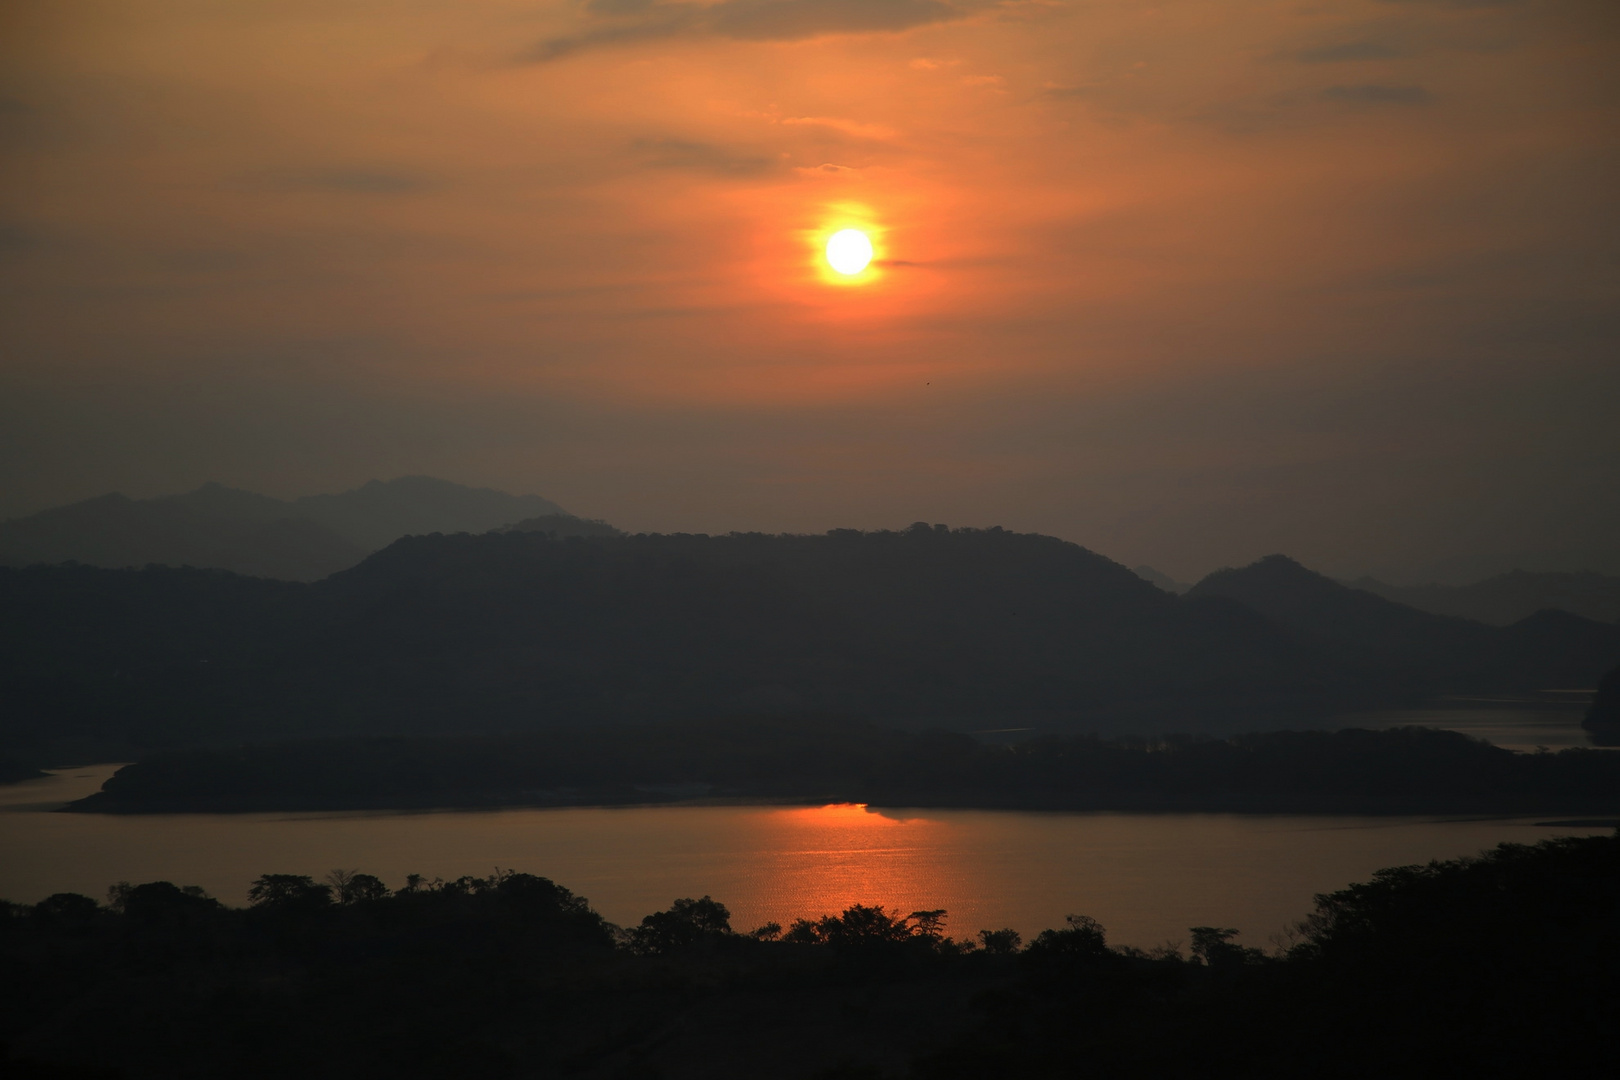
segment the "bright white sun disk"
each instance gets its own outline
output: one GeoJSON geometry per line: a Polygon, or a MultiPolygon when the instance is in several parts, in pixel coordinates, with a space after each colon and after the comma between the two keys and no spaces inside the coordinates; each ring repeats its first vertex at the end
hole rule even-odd
{"type": "Polygon", "coordinates": [[[827,260],[834,270],[845,275],[859,274],[870,264],[874,253],[870,239],[861,231],[854,229],[844,229],[832,235],[827,242],[826,251],[827,260]]]}

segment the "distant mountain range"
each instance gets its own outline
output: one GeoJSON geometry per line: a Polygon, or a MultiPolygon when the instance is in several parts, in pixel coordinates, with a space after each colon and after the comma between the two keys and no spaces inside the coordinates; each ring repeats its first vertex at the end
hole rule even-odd
{"type": "Polygon", "coordinates": [[[607,537],[624,536],[623,532],[603,521],[584,519],[561,513],[554,513],[522,520],[493,531],[508,533],[518,532],[535,533],[546,533],[558,538],[581,537],[607,537]]]}
{"type": "Polygon", "coordinates": [[[1422,612],[1340,584],[1280,556],[1211,576],[1181,598],[1158,589],[1119,564],[1070,543],[1036,535],[917,526],[903,532],[836,531],[823,536],[559,536],[556,529],[411,536],[313,585],[253,579],[218,571],[63,567],[0,570],[0,747],[78,743],[146,748],[257,738],[369,733],[514,731],[570,724],[731,715],[840,714],[911,725],[1132,731],[1247,730],[1289,726],[1348,709],[1415,703],[1432,697],[1593,687],[1620,656],[1620,627],[1553,611],[1503,628],[1422,612]]]}
{"type": "Polygon", "coordinates": [[[1543,609],[1557,609],[1603,622],[1620,622],[1620,577],[1591,572],[1569,573],[1540,573],[1517,570],[1465,586],[1422,585],[1418,586],[1393,586],[1372,578],[1363,578],[1350,582],[1351,586],[1424,611],[1472,619],[1503,627],[1543,609]]]}
{"type": "MultiPolygon", "coordinates": [[[[565,537],[622,536],[613,526],[572,516],[555,503],[536,495],[520,496],[419,476],[371,482],[346,492],[282,500],[210,482],[187,494],[138,500],[114,493],[0,523],[0,567],[74,562],[108,568],[159,566],[216,568],[256,577],[311,583],[351,567],[405,535],[542,531],[565,537]]],[[[1467,586],[1394,586],[1366,576],[1348,586],[1421,611],[1506,627],[1544,609],[1557,609],[1601,622],[1620,622],[1620,578],[1597,573],[1536,573],[1518,570],[1467,586]]],[[[1144,564],[1132,572],[1167,593],[1186,595],[1193,587],[1144,564]]]]}
{"type": "Polygon", "coordinates": [[[1136,575],[1151,583],[1164,591],[1178,595],[1185,594],[1192,586],[1188,583],[1178,581],[1148,565],[1138,565],[1132,570],[1136,575]]]}
{"type": "MultiPolygon", "coordinates": [[[[1516,570],[1468,585],[1456,586],[1437,585],[1395,586],[1368,576],[1342,584],[1421,611],[1477,621],[1504,628],[1543,610],[1555,609],[1601,622],[1620,622],[1620,577],[1591,572],[1563,573],[1516,570]]],[[[1196,586],[1176,580],[1148,565],[1134,567],[1134,573],[1165,591],[1181,596],[1196,586]]],[[[1231,571],[1219,571],[1214,577],[1231,571]]]]}
{"type": "Polygon", "coordinates": [[[1455,687],[1505,685],[1490,672],[1507,673],[1520,691],[1595,688],[1599,677],[1620,658],[1620,627],[1558,610],[1542,609],[1506,627],[1489,626],[1473,620],[1422,611],[1320,575],[1281,555],[1272,555],[1244,569],[1219,571],[1204,578],[1187,593],[1189,599],[1220,597],[1236,600],[1316,647],[1331,650],[1339,662],[1369,678],[1455,687]]]}
{"type": "Polygon", "coordinates": [[[227,569],[244,575],[312,582],[352,566],[405,534],[480,532],[528,521],[549,522],[553,528],[603,527],[569,516],[557,504],[535,495],[517,496],[426,477],[406,477],[384,482],[374,480],[354,490],[287,501],[211,483],[187,494],[142,500],[111,494],[0,523],[0,565],[11,566],[73,562],[102,567],[161,565],[227,569]]]}

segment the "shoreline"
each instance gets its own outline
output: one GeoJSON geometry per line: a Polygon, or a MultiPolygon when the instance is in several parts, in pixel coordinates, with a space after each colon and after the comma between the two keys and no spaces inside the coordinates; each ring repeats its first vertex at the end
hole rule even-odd
{"type": "Polygon", "coordinates": [[[136,804],[112,802],[94,804],[95,796],[56,805],[46,812],[123,817],[192,815],[315,814],[418,814],[496,812],[516,810],[626,810],[719,807],[817,807],[835,805],[862,806],[874,810],[989,811],[1044,814],[1235,814],[1247,816],[1403,817],[1438,816],[1485,820],[1559,816],[1543,825],[1620,825],[1620,797],[1608,804],[1490,803],[1436,800],[1343,798],[1316,800],[1246,797],[1220,799],[1151,797],[1091,799],[1021,799],[969,798],[916,794],[894,797],[855,797],[834,794],[791,796],[738,794],[672,799],[581,799],[485,798],[401,800],[353,800],[159,801],[136,804]]]}

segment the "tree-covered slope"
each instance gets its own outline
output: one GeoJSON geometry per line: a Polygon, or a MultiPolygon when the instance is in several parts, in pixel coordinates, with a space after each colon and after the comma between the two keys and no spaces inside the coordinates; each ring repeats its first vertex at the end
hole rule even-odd
{"type": "Polygon", "coordinates": [[[1187,598],[1166,594],[1121,566],[1076,545],[1036,535],[918,526],[903,532],[838,531],[821,536],[695,535],[560,538],[548,531],[406,537],[349,570],[308,586],[184,570],[111,571],[66,567],[0,571],[0,672],[6,741],[120,737],[145,747],[210,739],[371,732],[468,732],[733,714],[854,714],[881,721],[963,728],[1026,726],[1148,731],[1285,727],[1312,713],[1466,691],[1591,685],[1620,652],[1619,631],[1569,617],[1505,630],[1443,619],[1340,588],[1275,603],[1262,592],[1201,587],[1187,598]],[[1335,590],[1350,594],[1352,609],[1344,616],[1335,590]]]}
{"type": "Polygon", "coordinates": [[[0,660],[7,693],[6,726],[13,735],[138,731],[148,743],[223,735],[402,730],[483,730],[541,726],[564,720],[643,719],[724,713],[838,712],[941,723],[1090,722],[1146,715],[1156,729],[1259,709],[1308,709],[1359,691],[1326,662],[1242,606],[1170,597],[1103,557],[1055,539],[1002,532],[920,528],[901,533],[840,532],[822,536],[651,536],[559,539],[540,533],[412,537],[398,542],[355,568],[313,585],[253,581],[203,571],[36,568],[0,572],[0,637],[13,645],[0,660]]]}

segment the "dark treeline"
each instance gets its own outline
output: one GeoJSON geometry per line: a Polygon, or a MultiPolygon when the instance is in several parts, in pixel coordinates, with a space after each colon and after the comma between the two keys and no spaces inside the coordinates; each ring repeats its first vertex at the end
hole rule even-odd
{"type": "Polygon", "coordinates": [[[571,891],[543,878],[510,871],[449,881],[409,879],[396,891],[366,873],[268,874],[253,882],[248,909],[229,909],[199,891],[163,882],[114,886],[105,904],[72,893],[0,908],[0,1037],[9,1042],[9,1075],[43,1078],[381,1077],[784,1078],[943,1080],[990,1077],[1296,1077],[1586,1075],[1609,1047],[1620,940],[1620,836],[1503,846],[1479,858],[1396,869],[1318,899],[1314,913],[1268,951],[1240,944],[1233,929],[1205,925],[1156,950],[1109,946],[1103,926],[1081,915],[1024,943],[1012,929],[950,937],[946,911],[893,912],[865,904],[779,926],[736,928],[722,902],[686,898],[626,929],[611,926],[571,891]]]}
{"type": "Polygon", "coordinates": [[[1111,560],[1059,539],[1000,531],[918,526],[903,532],[838,531],[824,536],[647,536],[559,538],[544,532],[408,537],[329,579],[307,585],[189,569],[108,570],[68,566],[0,569],[0,752],[77,761],[211,742],[337,734],[536,730],[561,723],[648,721],[723,714],[832,713],[965,729],[1030,725],[1057,730],[1227,730],[1281,726],[1346,708],[1420,701],[1432,695],[1591,686],[1620,656],[1620,628],[1560,615],[1500,628],[1415,611],[1336,584],[1282,559],[1230,574],[1184,598],[1164,593],[1111,560]]]}
{"type": "Polygon", "coordinates": [[[73,809],[98,812],[245,811],[528,805],[634,804],[698,799],[1046,809],[1103,809],[1398,813],[1435,812],[1620,813],[1620,753],[1582,749],[1520,755],[1463,735],[1426,728],[1261,733],[1228,737],[1041,737],[1011,746],[993,746],[952,731],[905,732],[856,721],[802,718],[768,721],[727,720],[603,729],[579,728],[509,736],[340,738],[172,752],[126,767],[73,809]]]}
{"type": "Polygon", "coordinates": [[[1591,738],[1599,746],[1620,746],[1620,665],[1606,673],[1601,682],[1583,721],[1583,725],[1591,734],[1591,738]]]}

